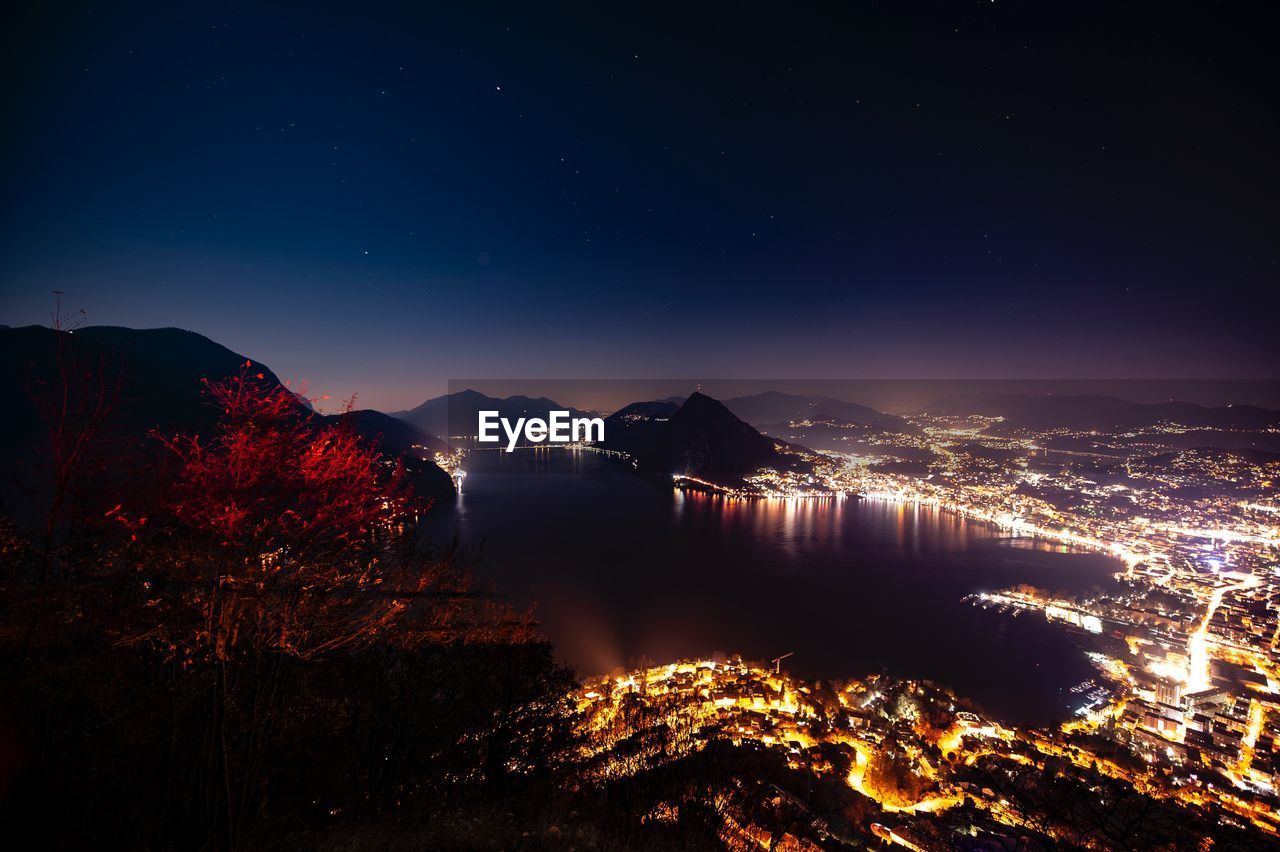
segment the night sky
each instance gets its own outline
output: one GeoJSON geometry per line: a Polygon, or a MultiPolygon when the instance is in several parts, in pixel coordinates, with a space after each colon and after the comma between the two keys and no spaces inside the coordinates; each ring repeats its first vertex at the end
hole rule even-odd
{"type": "Polygon", "coordinates": [[[996,2],[842,4],[830,13],[779,3],[701,11],[652,5],[461,4],[471,11],[404,6],[234,6],[25,4],[6,25],[0,296],[0,323],[46,322],[52,288],[99,324],[188,327],[268,364],[281,376],[385,410],[412,406],[461,376],[1010,377],[1279,377],[1280,225],[1274,27],[1261,4],[1025,4],[996,2]]]}

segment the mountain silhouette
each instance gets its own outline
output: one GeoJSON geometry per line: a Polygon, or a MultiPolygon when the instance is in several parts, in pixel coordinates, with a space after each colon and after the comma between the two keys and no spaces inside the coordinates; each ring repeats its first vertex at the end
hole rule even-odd
{"type": "Polygon", "coordinates": [[[697,391],[678,406],[669,401],[635,402],[614,413],[606,420],[605,447],[629,453],[641,471],[693,476],[722,484],[739,485],[743,476],[763,467],[790,468],[802,463],[797,457],[780,452],[776,443],[739,418],[722,403],[697,391]]]}
{"type": "Polygon", "coordinates": [[[361,435],[377,442],[384,452],[399,454],[410,454],[425,458],[437,452],[447,452],[449,448],[446,442],[406,421],[373,409],[359,409],[345,414],[327,415],[323,419],[328,422],[346,421],[361,435]]]}
{"type": "MultiPolygon", "coordinates": [[[[271,369],[197,333],[175,328],[148,329],[96,326],[61,333],[39,325],[0,330],[0,393],[8,402],[9,413],[0,423],[0,489],[21,481],[24,487],[39,488],[49,440],[42,410],[65,386],[70,409],[81,417],[101,404],[104,413],[95,438],[116,457],[123,476],[152,431],[164,434],[189,433],[209,436],[216,426],[221,412],[207,401],[204,384],[238,375],[248,361],[250,373],[273,385],[283,386],[271,369]]],[[[453,493],[452,480],[429,459],[445,445],[426,432],[376,411],[355,411],[345,415],[318,415],[300,398],[296,415],[329,424],[343,420],[360,434],[377,443],[384,454],[404,457],[417,486],[425,496],[441,497],[453,493]]]]}

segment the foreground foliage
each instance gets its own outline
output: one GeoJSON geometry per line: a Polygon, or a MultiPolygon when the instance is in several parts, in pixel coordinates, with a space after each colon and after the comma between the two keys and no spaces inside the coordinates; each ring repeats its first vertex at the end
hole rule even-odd
{"type": "MultiPolygon", "coordinates": [[[[455,548],[430,548],[418,538],[415,521],[429,507],[416,499],[399,465],[341,425],[320,425],[299,413],[296,398],[245,366],[241,373],[207,388],[222,417],[213,434],[151,435],[128,447],[130,471],[74,467],[56,454],[53,497],[44,527],[5,523],[0,600],[0,652],[4,681],[0,713],[0,781],[6,823],[27,825],[50,846],[108,845],[135,848],[244,848],[310,830],[325,821],[371,815],[447,786],[503,787],[517,778],[552,778],[569,730],[565,702],[572,681],[534,634],[530,618],[483,593],[455,548]]],[[[93,422],[54,430],[84,436],[82,458],[92,457],[93,422]]]]}

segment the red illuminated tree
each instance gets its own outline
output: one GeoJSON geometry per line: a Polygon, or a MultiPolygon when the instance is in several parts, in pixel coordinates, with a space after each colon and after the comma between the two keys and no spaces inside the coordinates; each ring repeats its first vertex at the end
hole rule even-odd
{"type": "Polygon", "coordinates": [[[223,411],[219,426],[210,440],[191,435],[161,436],[178,465],[172,495],[164,509],[170,520],[163,532],[150,537],[165,549],[164,560],[147,559],[158,589],[176,593],[153,597],[154,619],[149,635],[190,661],[205,655],[224,660],[238,649],[282,652],[302,658],[383,639],[401,644],[515,636],[528,623],[473,593],[469,576],[455,560],[423,557],[411,532],[414,519],[428,507],[414,497],[401,464],[386,459],[344,422],[323,422],[304,409],[289,390],[267,381],[246,362],[238,376],[208,384],[209,398],[223,411]]]}
{"type": "Polygon", "coordinates": [[[332,560],[352,550],[368,549],[379,529],[385,530],[407,517],[413,504],[400,467],[390,467],[352,431],[339,425],[316,426],[303,413],[295,396],[286,389],[266,382],[262,373],[250,374],[248,361],[239,376],[207,385],[209,397],[222,411],[222,419],[213,440],[203,441],[196,435],[163,439],[182,464],[173,512],[185,525],[211,534],[232,551],[276,552],[285,549],[287,560],[295,566],[306,566],[309,556],[332,560]]]}

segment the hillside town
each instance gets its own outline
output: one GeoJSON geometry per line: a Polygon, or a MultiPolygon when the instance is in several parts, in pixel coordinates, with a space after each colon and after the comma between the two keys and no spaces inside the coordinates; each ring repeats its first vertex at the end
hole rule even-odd
{"type": "MultiPolygon", "coordinates": [[[[943,686],[876,675],[840,682],[806,683],[784,671],[785,658],[761,664],[721,657],[648,667],[590,680],[575,695],[584,736],[583,759],[597,781],[614,781],[725,746],[759,756],[760,766],[751,776],[772,779],[753,788],[746,774],[722,800],[722,839],[728,848],[822,849],[851,843],[880,841],[918,850],[948,848],[1047,848],[1058,842],[1082,848],[1125,848],[1127,839],[1156,840],[1210,832],[1220,839],[1275,837],[1280,820],[1274,797],[1261,788],[1273,769],[1268,752],[1274,732],[1260,721],[1273,703],[1232,701],[1224,688],[1192,699],[1201,716],[1211,714],[1213,726],[1232,724],[1242,731],[1232,767],[1213,768],[1226,745],[1197,752],[1181,748],[1176,760],[1156,753],[1148,711],[1159,699],[1135,699],[1065,723],[1055,729],[1021,729],[987,718],[943,686]],[[779,837],[779,821],[792,827],[779,837]]],[[[679,801],[658,803],[644,819],[658,822],[679,820],[679,801]]]]}

